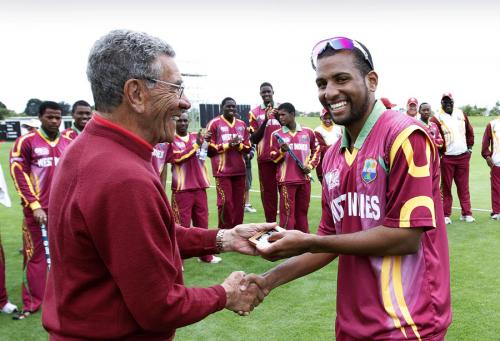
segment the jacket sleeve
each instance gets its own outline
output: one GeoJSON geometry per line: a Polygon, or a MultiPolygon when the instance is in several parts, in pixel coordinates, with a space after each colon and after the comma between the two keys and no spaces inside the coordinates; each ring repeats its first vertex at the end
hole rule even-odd
{"type": "Polygon", "coordinates": [[[192,257],[196,257],[213,254],[217,253],[216,244],[216,237],[218,230],[193,227],[186,228],[176,224],[176,232],[177,242],[181,256],[184,259],[192,257]]]}
{"type": "Polygon", "coordinates": [[[469,120],[467,114],[464,113],[465,122],[466,136],[466,141],[468,149],[472,149],[472,148],[474,144],[474,133],[472,125],[471,125],[469,120]]]}
{"type": "Polygon", "coordinates": [[[39,193],[37,193],[35,185],[30,177],[31,173],[31,145],[29,139],[31,135],[27,134],[18,138],[13,147],[10,154],[10,167],[11,175],[17,191],[21,198],[24,206],[29,207],[34,210],[42,207],[39,201],[39,193]]]}
{"type": "Polygon", "coordinates": [[[442,144],[438,151],[442,154],[444,154],[446,151],[446,141],[444,138],[444,133],[442,129],[441,125],[438,119],[434,116],[430,118],[430,122],[431,122],[435,123],[438,129],[440,135],[442,139],[442,144]]]}
{"type": "Polygon", "coordinates": [[[485,159],[492,156],[492,149],[490,149],[492,141],[491,123],[488,123],[485,130],[482,141],[482,145],[481,154],[485,159]]]}

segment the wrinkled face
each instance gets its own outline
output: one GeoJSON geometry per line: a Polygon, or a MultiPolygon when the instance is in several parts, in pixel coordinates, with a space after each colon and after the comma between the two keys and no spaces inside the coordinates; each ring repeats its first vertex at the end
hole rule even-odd
{"type": "Polygon", "coordinates": [[[423,121],[427,122],[430,116],[431,112],[431,108],[430,104],[423,104],[422,106],[421,104],[420,110],[419,112],[423,121]]]}
{"type": "MultiPolygon", "coordinates": [[[[153,144],[164,142],[173,142],[176,130],[176,122],[180,117],[183,112],[189,109],[191,105],[183,93],[181,99],[177,88],[173,86],[163,83],[157,82],[149,89],[149,97],[146,104],[146,113],[142,128],[151,131],[153,144]]],[[[158,58],[162,71],[159,80],[180,85],[182,84],[182,80],[180,72],[173,58],[163,55],[158,58]]]]}
{"type": "Polygon", "coordinates": [[[274,93],[272,87],[268,86],[264,86],[260,88],[260,95],[265,105],[266,104],[273,102],[273,95],[274,93]]]}
{"type": "Polygon", "coordinates": [[[83,130],[85,126],[90,119],[92,114],[91,107],[87,106],[82,106],[78,105],[75,109],[75,111],[72,115],[75,123],[75,125],[79,130],[83,130]]]}
{"type": "Polygon", "coordinates": [[[189,120],[188,115],[186,112],[182,112],[180,116],[176,123],[176,130],[177,134],[181,136],[185,136],[187,134],[189,125],[189,120]]]}
{"type": "Polygon", "coordinates": [[[61,114],[62,114],[61,110],[59,110],[51,109],[47,108],[42,115],[39,116],[39,120],[41,121],[41,128],[48,133],[57,134],[59,130],[59,127],[61,123],[61,114]]]}
{"type": "Polygon", "coordinates": [[[283,110],[278,110],[278,119],[281,125],[284,126],[289,126],[289,124],[294,122],[295,120],[295,118],[293,114],[288,112],[288,111],[281,109],[283,110]]]}
{"type": "Polygon", "coordinates": [[[318,59],[318,63],[316,73],[316,82],[318,89],[318,96],[321,103],[330,115],[335,123],[347,126],[360,120],[365,116],[369,114],[368,109],[370,97],[368,85],[375,90],[377,83],[377,78],[369,77],[372,71],[365,77],[362,76],[355,63],[355,58],[353,54],[348,51],[341,51],[332,56],[328,56],[318,59]]]}
{"type": "Polygon", "coordinates": [[[412,117],[415,117],[417,114],[417,105],[414,103],[410,103],[407,108],[407,114],[412,117]]]}
{"type": "Polygon", "coordinates": [[[232,120],[236,114],[236,102],[233,100],[227,100],[222,107],[222,111],[223,115],[227,118],[231,118],[232,120]]]}
{"type": "Polygon", "coordinates": [[[449,114],[452,114],[454,105],[454,100],[448,97],[444,97],[441,101],[441,104],[444,111],[449,114]]]}
{"type": "Polygon", "coordinates": [[[321,119],[322,123],[327,127],[329,127],[333,125],[333,121],[331,115],[329,113],[325,113],[321,119]]]}

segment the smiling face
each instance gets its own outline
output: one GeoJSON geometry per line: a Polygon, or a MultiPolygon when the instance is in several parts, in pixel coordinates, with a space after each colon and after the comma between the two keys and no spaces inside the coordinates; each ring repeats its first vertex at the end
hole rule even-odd
{"type": "Polygon", "coordinates": [[[230,99],[225,101],[223,107],[222,105],[222,110],[223,116],[227,119],[232,121],[233,120],[236,113],[236,103],[235,101],[230,99]]]}
{"type": "Polygon", "coordinates": [[[318,89],[318,96],[320,101],[323,106],[331,116],[334,122],[341,125],[348,126],[362,120],[367,117],[370,113],[378,80],[376,73],[372,71],[363,77],[356,65],[355,60],[355,56],[349,51],[342,51],[333,55],[327,56],[319,59],[316,74],[316,82],[318,89]]]}
{"type": "Polygon", "coordinates": [[[409,103],[407,109],[407,115],[412,116],[410,117],[415,117],[417,114],[417,104],[413,103],[409,103]]]}
{"type": "MultiPolygon", "coordinates": [[[[150,143],[154,144],[162,142],[173,142],[176,130],[176,122],[180,117],[183,112],[189,109],[191,105],[184,93],[180,99],[178,89],[170,85],[164,83],[156,82],[149,90],[149,95],[146,101],[144,119],[141,121],[142,129],[149,132],[150,138],[148,138],[150,143]]],[[[164,55],[157,58],[162,70],[159,80],[180,85],[182,84],[182,80],[180,72],[173,58],[164,55]]]]}

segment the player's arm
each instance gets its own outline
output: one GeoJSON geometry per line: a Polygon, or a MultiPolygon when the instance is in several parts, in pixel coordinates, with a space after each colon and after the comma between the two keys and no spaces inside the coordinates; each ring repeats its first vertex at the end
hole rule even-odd
{"type": "Polygon", "coordinates": [[[433,140],[434,144],[435,144],[439,151],[442,151],[444,144],[444,140],[440,130],[438,126],[433,122],[432,121],[433,125],[434,135],[433,140]]]}
{"type": "Polygon", "coordinates": [[[429,121],[435,123],[438,128],[439,133],[442,139],[442,144],[439,150],[441,154],[444,154],[446,151],[446,142],[444,132],[442,129],[442,127],[438,119],[434,116],[430,118],[429,121]]]}
{"type": "Polygon", "coordinates": [[[316,138],[316,134],[311,130],[310,131],[310,156],[308,164],[306,165],[309,169],[313,169],[316,168],[320,161],[321,157],[321,151],[319,143],[316,138]]]}
{"type": "Polygon", "coordinates": [[[244,132],[243,140],[240,143],[238,147],[238,151],[244,154],[248,154],[250,151],[252,147],[252,145],[249,137],[249,133],[248,129],[245,129],[244,132]]]}
{"type": "Polygon", "coordinates": [[[36,188],[30,177],[31,148],[26,136],[22,136],[17,140],[12,149],[10,155],[10,172],[17,191],[21,198],[25,206],[29,206],[33,211],[42,207],[39,201],[39,197],[35,189],[36,188]]]}
{"type": "Polygon", "coordinates": [[[472,125],[471,125],[467,115],[468,114],[464,113],[465,122],[466,138],[467,148],[471,151],[474,144],[474,133],[472,125]]]}
{"type": "Polygon", "coordinates": [[[331,253],[352,255],[369,256],[403,255],[417,252],[420,245],[420,241],[423,231],[437,227],[433,198],[439,189],[435,182],[438,177],[435,176],[436,156],[427,135],[421,131],[415,131],[407,138],[402,140],[401,145],[393,147],[391,154],[390,169],[387,194],[386,213],[381,225],[370,229],[357,232],[337,235],[317,236],[302,233],[298,231],[287,231],[273,234],[268,240],[275,242],[264,249],[259,249],[264,258],[274,260],[308,252],[317,253],[331,253]]]}
{"type": "Polygon", "coordinates": [[[490,168],[494,166],[493,162],[491,158],[492,154],[492,149],[493,151],[492,144],[493,140],[492,139],[492,132],[491,123],[488,123],[485,130],[482,141],[482,145],[481,154],[485,159],[487,163],[490,168]]]}
{"type": "Polygon", "coordinates": [[[284,160],[285,152],[282,150],[280,145],[275,135],[278,132],[275,132],[275,133],[271,135],[270,152],[270,156],[272,161],[276,163],[282,162],[284,160]]]}
{"type": "Polygon", "coordinates": [[[264,135],[268,120],[268,116],[266,114],[264,120],[259,126],[256,118],[254,113],[250,111],[250,117],[249,121],[253,131],[250,137],[250,141],[254,144],[258,144],[262,139],[264,135]]]}

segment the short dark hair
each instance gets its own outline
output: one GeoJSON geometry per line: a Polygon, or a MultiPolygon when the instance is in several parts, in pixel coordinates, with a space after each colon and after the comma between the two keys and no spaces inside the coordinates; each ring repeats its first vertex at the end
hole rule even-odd
{"type": "Polygon", "coordinates": [[[273,88],[273,86],[268,82],[264,82],[260,85],[260,89],[261,89],[266,86],[269,86],[272,90],[273,88]]]}
{"type": "Polygon", "coordinates": [[[424,105],[428,105],[430,104],[426,102],[422,102],[419,106],[418,112],[419,111],[420,112],[422,106],[424,105]]]}
{"type": "Polygon", "coordinates": [[[231,100],[235,102],[236,104],[236,102],[233,98],[229,97],[227,97],[223,99],[221,103],[221,110],[222,108],[225,104],[226,102],[231,100]]]}
{"type": "Polygon", "coordinates": [[[84,100],[79,100],[75,102],[72,107],[72,113],[75,113],[76,109],[78,106],[82,106],[91,107],[91,105],[87,102],[84,100]]]}
{"type": "Polygon", "coordinates": [[[53,101],[45,101],[41,103],[39,107],[39,111],[38,115],[39,117],[43,116],[44,113],[46,109],[60,110],[62,114],[62,109],[60,105],[57,103],[53,101]]]}
{"type": "Polygon", "coordinates": [[[290,103],[289,102],[285,102],[285,103],[280,104],[277,109],[278,110],[283,110],[289,113],[294,115],[295,117],[296,110],[295,112],[295,107],[290,103]]]}
{"type": "MultiPolygon", "coordinates": [[[[355,48],[351,50],[341,49],[343,50],[337,50],[328,45],[322,53],[318,55],[318,60],[324,57],[332,56],[340,52],[347,51],[353,53],[355,60],[355,64],[357,68],[363,77],[367,75],[371,71],[373,71],[373,68],[365,58],[365,55],[359,49],[355,48]]],[[[362,44],[358,42],[366,51],[369,59],[373,66],[373,61],[370,53],[368,49],[362,44]]]]}

